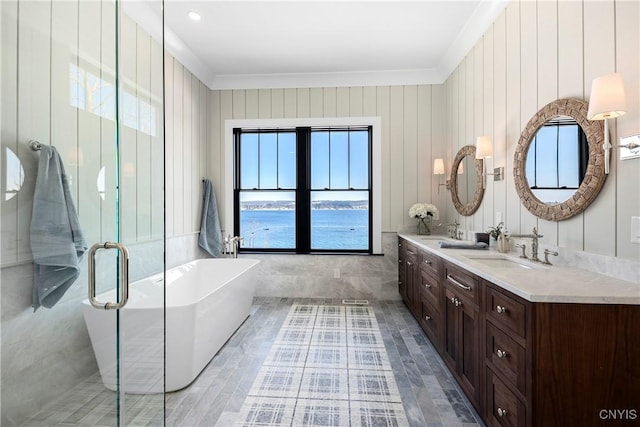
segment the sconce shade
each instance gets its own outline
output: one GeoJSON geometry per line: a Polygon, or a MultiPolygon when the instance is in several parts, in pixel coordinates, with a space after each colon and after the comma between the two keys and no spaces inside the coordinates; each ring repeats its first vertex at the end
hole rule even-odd
{"type": "Polygon", "coordinates": [[[433,174],[436,175],[444,175],[445,173],[444,167],[444,163],[442,158],[435,158],[434,161],[433,170],[433,174]]]}
{"type": "Polygon", "coordinates": [[[615,118],[626,114],[626,102],[624,88],[624,82],[621,74],[617,73],[613,73],[595,78],[592,82],[591,92],[587,116],[588,120],[602,120],[610,118],[615,118]]]}
{"type": "Polygon", "coordinates": [[[491,138],[488,136],[481,136],[477,138],[476,149],[476,158],[479,159],[493,156],[493,148],[491,138]]]}

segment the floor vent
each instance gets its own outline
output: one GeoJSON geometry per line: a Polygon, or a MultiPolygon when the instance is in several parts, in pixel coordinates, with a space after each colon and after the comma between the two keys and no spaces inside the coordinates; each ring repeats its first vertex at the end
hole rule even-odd
{"type": "Polygon", "coordinates": [[[369,301],[367,300],[359,300],[347,299],[343,299],[342,302],[343,305],[369,305],[369,301]]]}

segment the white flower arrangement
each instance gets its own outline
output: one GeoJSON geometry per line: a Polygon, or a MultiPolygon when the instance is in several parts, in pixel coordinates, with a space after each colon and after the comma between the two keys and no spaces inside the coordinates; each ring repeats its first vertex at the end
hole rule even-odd
{"type": "Polygon", "coordinates": [[[419,218],[423,219],[429,217],[427,216],[433,217],[438,213],[438,209],[435,205],[428,203],[417,203],[410,207],[409,214],[410,218],[419,218]]]}

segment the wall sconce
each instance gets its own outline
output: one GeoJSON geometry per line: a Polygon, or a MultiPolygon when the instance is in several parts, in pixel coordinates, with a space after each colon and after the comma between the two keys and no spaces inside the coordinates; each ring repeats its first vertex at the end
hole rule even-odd
{"type": "Polygon", "coordinates": [[[604,161],[605,169],[605,174],[609,174],[610,152],[611,148],[609,132],[608,119],[612,118],[616,118],[626,114],[626,102],[624,88],[624,82],[621,74],[617,73],[614,73],[594,78],[592,84],[587,117],[590,120],[604,120],[604,139],[603,148],[605,157],[604,161]]]}
{"type": "MultiPolygon", "coordinates": [[[[436,175],[445,175],[444,162],[442,158],[436,158],[434,159],[433,170],[433,174],[436,175]]],[[[446,183],[441,183],[441,181],[438,185],[438,193],[440,193],[440,186],[441,186],[445,185],[447,190],[451,189],[450,188],[449,180],[446,180],[446,183]]]]}
{"type": "Polygon", "coordinates": [[[485,163],[484,159],[488,158],[493,157],[493,148],[492,141],[490,137],[485,135],[477,138],[476,147],[476,159],[480,159],[482,162],[483,178],[482,176],[483,184],[483,188],[486,188],[486,176],[490,175],[494,176],[494,181],[500,181],[503,179],[504,171],[504,167],[494,168],[494,173],[487,173],[485,170],[485,163]]]}

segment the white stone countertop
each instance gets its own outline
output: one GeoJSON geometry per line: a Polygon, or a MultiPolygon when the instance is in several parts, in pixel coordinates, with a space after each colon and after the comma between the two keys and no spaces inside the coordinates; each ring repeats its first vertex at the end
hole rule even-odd
{"type": "Polygon", "coordinates": [[[422,236],[413,234],[397,233],[401,236],[422,249],[436,254],[445,260],[457,265],[531,302],[610,304],[625,304],[640,305],[640,284],[622,280],[580,269],[556,265],[548,266],[520,259],[514,253],[502,254],[492,248],[488,250],[464,249],[441,249],[438,242],[442,240],[452,241],[444,236],[422,236]],[[531,268],[523,267],[514,263],[508,267],[488,265],[486,261],[476,258],[491,258],[493,257],[504,257],[531,268]]]}

